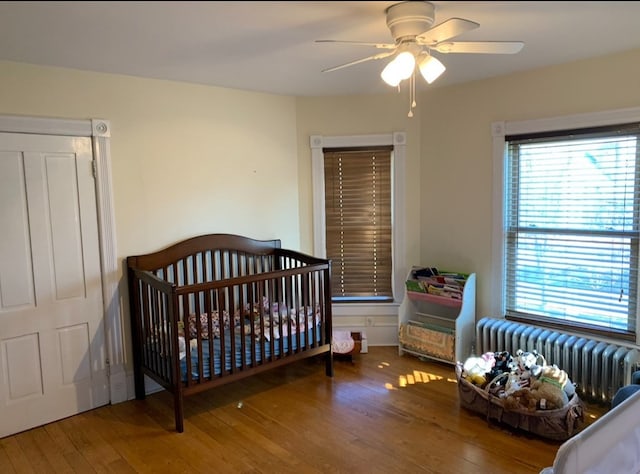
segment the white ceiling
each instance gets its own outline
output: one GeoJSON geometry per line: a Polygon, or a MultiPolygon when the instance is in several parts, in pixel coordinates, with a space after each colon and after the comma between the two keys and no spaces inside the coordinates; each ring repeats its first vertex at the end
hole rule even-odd
{"type": "MultiPolygon", "coordinates": [[[[0,2],[0,60],[11,61],[196,83],[286,95],[311,96],[384,93],[393,90],[383,83],[378,75],[388,60],[367,62],[328,73],[321,70],[380,52],[373,47],[343,44],[315,43],[315,39],[329,39],[389,43],[394,43],[385,21],[385,9],[396,2],[347,1],[339,2],[190,1],[80,2],[13,2],[0,2]]],[[[640,48],[640,2],[618,1],[599,2],[527,1],[456,2],[434,1],[436,8],[436,24],[454,16],[480,22],[480,27],[454,39],[464,41],[525,41],[524,49],[516,55],[435,54],[447,67],[447,71],[432,85],[421,84],[419,88],[438,87],[640,48]]]]}

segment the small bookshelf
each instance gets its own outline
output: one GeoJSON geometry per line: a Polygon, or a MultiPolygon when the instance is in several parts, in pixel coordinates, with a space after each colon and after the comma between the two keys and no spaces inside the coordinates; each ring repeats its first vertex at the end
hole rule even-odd
{"type": "Polygon", "coordinates": [[[407,276],[405,297],[399,309],[399,355],[406,353],[416,356],[433,359],[453,364],[466,359],[471,351],[475,334],[475,303],[476,273],[442,272],[433,267],[413,267],[407,276]]]}

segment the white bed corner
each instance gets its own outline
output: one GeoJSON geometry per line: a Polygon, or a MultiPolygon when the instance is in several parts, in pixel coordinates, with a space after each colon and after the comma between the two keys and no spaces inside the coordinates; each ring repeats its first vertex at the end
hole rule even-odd
{"type": "Polygon", "coordinates": [[[563,443],[558,450],[552,467],[548,467],[542,470],[540,474],[640,474],[640,390],[632,395],[579,433],[563,443]]]}

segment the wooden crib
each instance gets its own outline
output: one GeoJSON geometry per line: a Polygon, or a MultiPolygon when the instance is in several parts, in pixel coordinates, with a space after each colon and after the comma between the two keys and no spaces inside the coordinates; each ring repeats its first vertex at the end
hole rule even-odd
{"type": "Polygon", "coordinates": [[[145,399],[144,375],[149,377],[173,394],[176,431],[184,431],[183,401],[185,396],[305,358],[325,354],[327,376],[333,376],[330,261],[291,250],[282,249],[280,240],[263,241],[233,234],[209,234],[188,239],[156,252],[127,258],[130,308],[133,336],[135,391],[137,399],[145,399]]]}

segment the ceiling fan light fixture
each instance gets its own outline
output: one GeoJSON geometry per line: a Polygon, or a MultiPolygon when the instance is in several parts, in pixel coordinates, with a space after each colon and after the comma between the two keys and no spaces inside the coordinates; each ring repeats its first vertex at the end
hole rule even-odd
{"type": "Polygon", "coordinates": [[[381,74],[382,79],[389,85],[394,87],[398,85],[402,80],[407,79],[411,76],[415,68],[416,61],[414,55],[408,51],[403,51],[394,58],[383,70],[381,74]]]}
{"type": "Polygon", "coordinates": [[[386,8],[386,24],[393,38],[393,43],[333,40],[315,40],[319,42],[348,43],[371,47],[385,51],[323,70],[323,72],[333,71],[365,62],[391,57],[392,59],[384,68],[380,75],[384,82],[400,91],[400,85],[405,79],[409,79],[409,100],[410,104],[409,117],[413,116],[412,109],[416,107],[416,78],[419,70],[426,83],[431,84],[445,72],[446,68],[437,58],[431,56],[431,52],[442,54],[456,53],[469,54],[514,54],[520,51],[525,44],[520,41],[458,41],[453,39],[480,26],[477,22],[461,18],[453,17],[441,22],[435,22],[435,7],[433,3],[423,0],[405,0],[394,4],[386,8]]]}
{"type": "Polygon", "coordinates": [[[393,74],[393,68],[390,68],[388,64],[387,67],[385,67],[381,73],[381,77],[385,83],[389,85],[390,86],[394,87],[398,86],[401,81],[401,80],[398,76],[393,74]]]}
{"type": "Polygon", "coordinates": [[[434,82],[447,68],[436,58],[430,55],[425,54],[421,56],[418,62],[418,66],[421,73],[426,82],[430,84],[434,82]]]}

